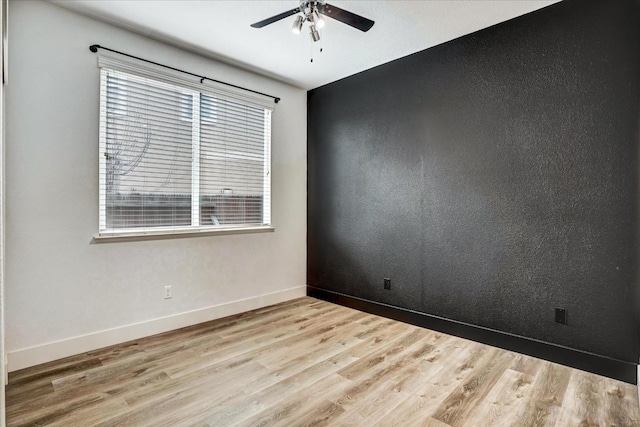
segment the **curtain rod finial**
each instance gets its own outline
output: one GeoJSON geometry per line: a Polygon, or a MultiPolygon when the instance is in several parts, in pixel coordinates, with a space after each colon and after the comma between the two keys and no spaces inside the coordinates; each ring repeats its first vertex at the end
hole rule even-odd
{"type": "Polygon", "coordinates": [[[280,98],[276,98],[278,97],[274,98],[274,102],[277,104],[280,100],[280,98]]]}
{"type": "Polygon", "coordinates": [[[100,45],[94,44],[95,45],[91,45],[89,48],[91,52],[96,53],[100,47],[100,45]]]}

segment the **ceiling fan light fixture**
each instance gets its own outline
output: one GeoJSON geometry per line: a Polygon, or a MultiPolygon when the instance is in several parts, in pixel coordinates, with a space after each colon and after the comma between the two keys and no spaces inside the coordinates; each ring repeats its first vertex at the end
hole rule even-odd
{"type": "Polygon", "coordinates": [[[292,28],[292,32],[295,34],[300,34],[301,32],[304,21],[304,18],[301,16],[297,16],[293,24],[292,28]]]}
{"type": "Polygon", "coordinates": [[[313,21],[316,26],[318,29],[322,29],[325,25],[325,22],[323,18],[318,12],[317,10],[314,10],[313,14],[313,21]]]}
{"type": "Polygon", "coordinates": [[[311,24],[310,27],[310,36],[314,43],[320,40],[320,35],[316,28],[317,27],[313,24],[311,24]]]}

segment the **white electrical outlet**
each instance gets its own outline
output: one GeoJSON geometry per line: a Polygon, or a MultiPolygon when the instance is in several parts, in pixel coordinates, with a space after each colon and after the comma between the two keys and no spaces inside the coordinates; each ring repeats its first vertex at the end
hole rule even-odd
{"type": "Polygon", "coordinates": [[[164,287],[164,297],[165,299],[169,299],[172,298],[172,286],[169,285],[164,287]]]}

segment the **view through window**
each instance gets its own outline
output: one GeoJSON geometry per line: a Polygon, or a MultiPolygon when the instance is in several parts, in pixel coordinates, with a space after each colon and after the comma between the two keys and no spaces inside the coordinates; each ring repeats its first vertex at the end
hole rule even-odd
{"type": "Polygon", "coordinates": [[[101,72],[100,205],[100,233],[135,231],[143,229],[163,230],[270,225],[270,154],[271,110],[264,108],[127,73],[103,68],[101,72]]]}

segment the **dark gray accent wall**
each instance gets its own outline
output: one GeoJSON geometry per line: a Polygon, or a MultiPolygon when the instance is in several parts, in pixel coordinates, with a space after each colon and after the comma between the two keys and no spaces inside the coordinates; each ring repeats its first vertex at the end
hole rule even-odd
{"type": "Polygon", "coordinates": [[[638,254],[638,160],[640,101],[640,4],[637,0],[566,1],[310,91],[308,95],[308,285],[630,362],[638,362],[637,258],[638,254]],[[554,307],[567,309],[568,325],[554,323],[554,307]],[[391,290],[383,290],[384,277],[391,278],[391,290]]]}

